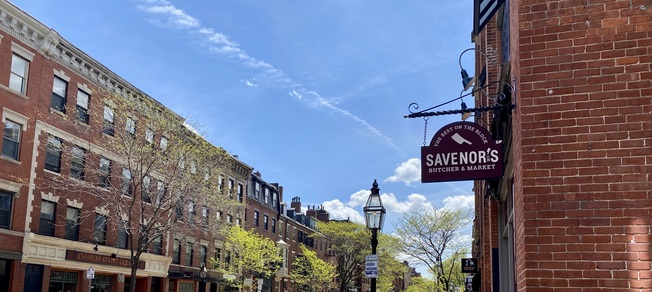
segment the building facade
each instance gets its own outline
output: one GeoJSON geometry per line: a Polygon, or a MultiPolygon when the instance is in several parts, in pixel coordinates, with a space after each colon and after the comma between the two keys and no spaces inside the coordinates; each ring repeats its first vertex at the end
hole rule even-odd
{"type": "Polygon", "coordinates": [[[494,138],[503,141],[505,171],[501,180],[475,181],[476,209],[473,233],[473,255],[479,259],[480,270],[474,277],[474,291],[649,291],[652,287],[651,257],[652,167],[652,4],[648,1],[540,1],[507,0],[503,1],[476,1],[473,38],[476,61],[476,76],[486,77],[475,82],[476,107],[515,103],[515,110],[500,110],[477,116],[478,122],[489,127],[494,138]]]}
{"type": "Polygon", "coordinates": [[[276,183],[269,183],[262,179],[261,173],[257,171],[251,175],[247,204],[245,228],[253,230],[257,233],[276,242],[283,252],[284,258],[282,265],[273,277],[263,280],[262,291],[268,291],[272,292],[297,291],[298,287],[292,282],[289,276],[292,269],[293,260],[301,253],[300,245],[304,245],[317,253],[318,257],[326,261],[330,261],[331,256],[328,252],[328,242],[325,238],[311,235],[319,234],[316,227],[317,220],[327,223],[330,219],[329,213],[322,208],[317,209],[311,207],[303,214],[300,197],[293,197],[289,208],[283,200],[283,187],[276,183]]]}
{"type": "MultiPolygon", "coordinates": [[[[140,226],[145,226],[153,210],[165,204],[165,199],[173,196],[165,191],[170,186],[154,176],[141,179],[139,186],[134,183],[135,174],[122,167],[128,160],[104,145],[122,135],[134,135],[134,141],[149,143],[164,155],[173,146],[165,133],[155,133],[148,127],[150,120],[135,112],[124,120],[117,120],[112,96],[130,99],[142,98],[170,116],[174,127],[181,128],[183,120],[65,40],[54,31],[6,1],[0,1],[0,103],[3,126],[2,153],[0,157],[0,285],[0,291],[123,291],[129,288],[132,264],[131,257],[132,236],[127,225],[140,215],[140,226]],[[145,206],[142,212],[111,208],[123,202],[135,202],[138,196],[138,206],[145,206]],[[122,190],[122,196],[101,198],[82,190],[111,193],[109,187],[122,190]],[[98,166],[91,172],[90,165],[98,166]]],[[[208,223],[222,220],[210,202],[189,200],[177,205],[177,225],[186,227],[187,232],[158,234],[147,246],[136,265],[135,291],[222,291],[224,276],[207,263],[221,244],[208,227],[208,223]]],[[[222,163],[219,182],[222,196],[246,205],[246,187],[252,168],[228,154],[222,163]]],[[[244,218],[243,209],[233,214],[236,223],[244,218]]],[[[186,172],[196,172],[194,161],[188,161],[186,172]]]]}

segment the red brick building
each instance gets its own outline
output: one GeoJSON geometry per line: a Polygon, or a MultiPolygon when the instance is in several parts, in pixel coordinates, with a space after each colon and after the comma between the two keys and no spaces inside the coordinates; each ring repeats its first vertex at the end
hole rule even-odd
{"type": "MultiPolygon", "coordinates": [[[[133,113],[134,120],[114,121],[114,114],[106,109],[111,102],[107,92],[127,98],[152,99],[48,28],[7,1],[0,1],[0,107],[3,135],[0,165],[0,291],[89,291],[124,291],[129,284],[130,266],[130,252],[126,242],[130,236],[110,219],[128,215],[111,213],[97,198],[75,190],[55,187],[49,181],[73,179],[92,188],[107,187],[108,183],[128,188],[128,197],[137,192],[145,201],[143,185],[134,187],[131,183],[124,184],[125,172],[116,161],[125,159],[103,148],[103,142],[119,131],[130,131],[140,139],[151,139],[161,149],[168,146],[165,135],[151,134],[146,130],[147,118],[133,113]],[[107,168],[93,174],[86,166],[93,163],[107,168]],[[90,281],[86,275],[92,266],[95,277],[90,281]],[[95,144],[92,149],[81,146],[95,144]]],[[[183,205],[183,222],[176,223],[185,226],[198,226],[185,233],[167,234],[148,247],[140,259],[136,275],[136,291],[217,291],[224,276],[206,264],[221,244],[208,229],[199,227],[200,223],[218,219],[212,206],[192,202],[183,205]],[[202,267],[207,267],[206,273],[202,274],[202,267]]],[[[219,183],[230,188],[222,194],[246,204],[245,190],[252,168],[229,155],[219,183]]],[[[179,129],[184,119],[178,117],[171,119],[179,129]]],[[[234,214],[236,222],[244,216],[242,211],[234,214]]],[[[119,200],[136,200],[135,196],[119,200]]],[[[160,111],[170,112],[161,105],[160,111]]]]}
{"type": "MultiPolygon", "coordinates": [[[[480,269],[474,280],[475,291],[650,291],[652,284],[652,123],[652,3],[646,0],[572,1],[528,1],[522,0],[476,1],[475,27],[473,33],[477,77],[486,67],[486,87],[476,93],[476,107],[493,105],[495,101],[504,102],[500,93],[517,107],[511,111],[484,113],[481,117],[490,128],[494,137],[504,141],[506,171],[500,181],[475,181],[476,203],[473,254],[479,259],[480,269]],[[494,3],[497,10],[491,14],[494,3]]],[[[476,89],[483,86],[476,80],[476,89]]]]}
{"type": "Polygon", "coordinates": [[[276,183],[269,183],[262,179],[261,172],[255,171],[251,177],[247,195],[247,206],[245,228],[252,229],[257,233],[276,242],[283,251],[284,259],[283,264],[273,277],[263,280],[262,291],[294,291],[298,289],[289,277],[291,271],[294,258],[301,253],[300,245],[304,245],[316,252],[318,256],[326,261],[330,261],[330,255],[327,251],[329,246],[327,240],[322,237],[310,237],[316,233],[316,221],[328,222],[331,216],[322,208],[316,209],[310,206],[304,215],[299,197],[293,197],[289,208],[283,200],[283,187],[276,183]]]}

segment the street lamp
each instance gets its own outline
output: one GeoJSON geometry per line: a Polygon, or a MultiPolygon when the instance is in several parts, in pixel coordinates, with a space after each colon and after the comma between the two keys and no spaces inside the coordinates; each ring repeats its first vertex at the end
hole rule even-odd
{"type": "MultiPolygon", "coordinates": [[[[376,255],[376,250],[378,242],[377,236],[379,232],[382,228],[386,211],[382,204],[381,197],[380,199],[378,184],[375,179],[372,185],[371,192],[368,198],[367,202],[363,209],[365,214],[366,227],[371,231],[372,235],[371,241],[372,251],[372,255],[376,255]]],[[[372,276],[371,281],[371,292],[376,292],[376,278],[372,276]]]]}
{"type": "Polygon", "coordinates": [[[199,291],[204,292],[202,291],[206,291],[206,283],[207,273],[207,269],[204,263],[201,263],[199,274],[201,282],[200,284],[199,291]]]}

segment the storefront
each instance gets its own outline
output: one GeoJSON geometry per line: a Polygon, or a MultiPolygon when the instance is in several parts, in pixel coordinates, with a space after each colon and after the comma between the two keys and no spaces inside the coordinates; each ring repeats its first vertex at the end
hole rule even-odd
{"type": "Polygon", "coordinates": [[[58,270],[51,270],[50,273],[49,285],[48,292],[58,292],[77,291],[77,289],[80,284],[79,277],[80,277],[79,272],[68,271],[58,270]]]}
{"type": "MultiPolygon", "coordinates": [[[[41,284],[48,285],[48,292],[120,292],[129,288],[131,260],[125,256],[130,252],[126,250],[121,250],[113,247],[99,246],[56,238],[37,235],[32,235],[27,242],[27,248],[22,260],[26,264],[24,282],[24,291],[42,291],[41,284]],[[93,273],[89,280],[89,272],[92,268],[93,273]]],[[[160,255],[144,254],[138,265],[136,284],[136,291],[164,292],[164,286],[163,277],[167,275],[168,258],[160,255]]],[[[0,285],[5,285],[3,280],[9,277],[10,271],[2,271],[3,261],[0,257],[0,285]]],[[[0,291],[9,291],[12,289],[4,289],[0,286],[0,291]]],[[[10,261],[5,261],[6,267],[10,261]]]]}
{"type": "Polygon", "coordinates": [[[4,252],[0,252],[0,291],[10,291],[10,287],[11,277],[13,273],[14,268],[13,268],[16,263],[20,263],[20,258],[21,254],[19,253],[4,252]]]}

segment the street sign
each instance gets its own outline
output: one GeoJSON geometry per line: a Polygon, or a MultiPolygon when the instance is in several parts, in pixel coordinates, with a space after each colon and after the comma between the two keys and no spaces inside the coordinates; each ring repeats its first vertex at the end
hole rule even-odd
{"type": "Polygon", "coordinates": [[[365,277],[368,278],[377,278],[378,276],[378,255],[372,254],[373,255],[368,255],[366,256],[365,269],[365,277]]]}
{"type": "Polygon", "coordinates": [[[465,292],[472,292],[473,290],[473,279],[474,275],[467,275],[465,279],[465,292]]]}
{"type": "Polygon", "coordinates": [[[91,268],[87,269],[86,278],[89,279],[94,279],[95,273],[95,272],[94,268],[90,267],[91,268]]]}

